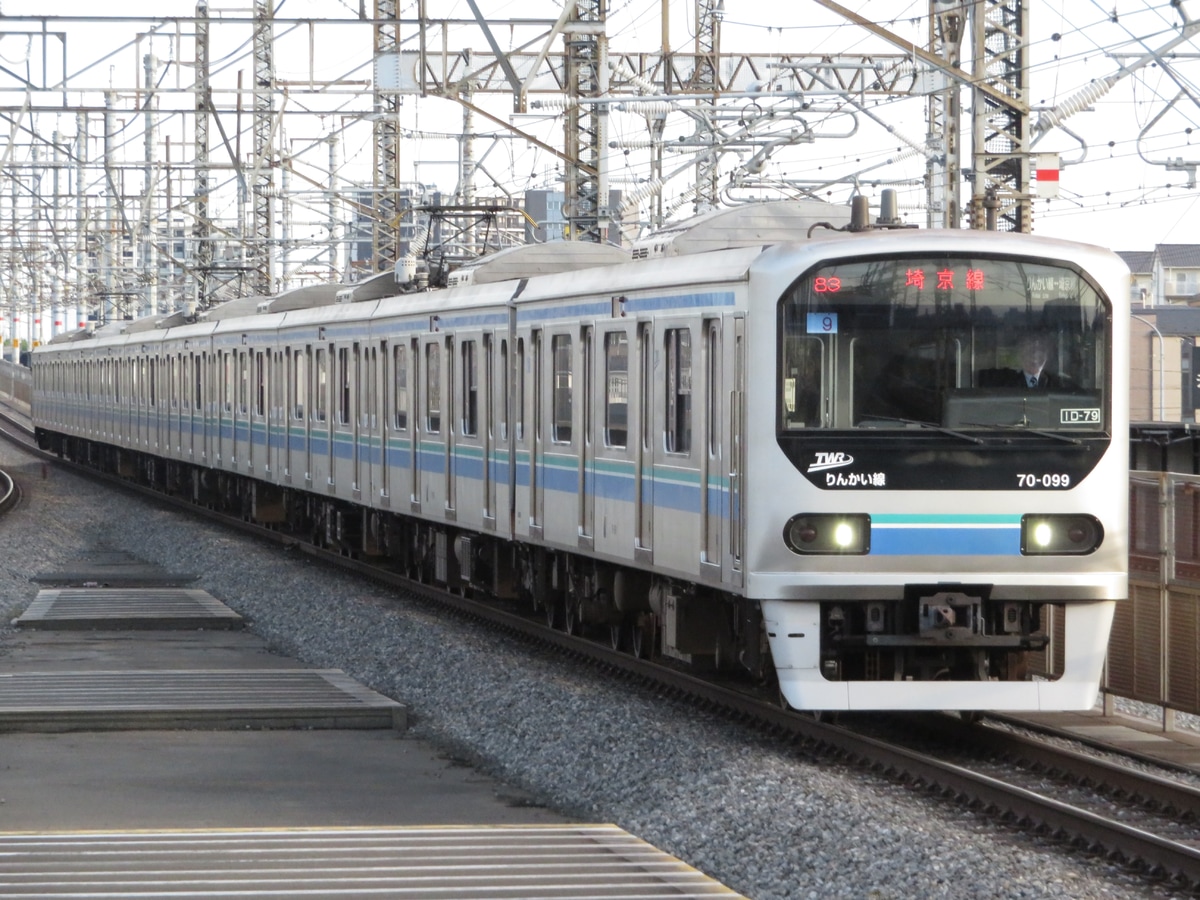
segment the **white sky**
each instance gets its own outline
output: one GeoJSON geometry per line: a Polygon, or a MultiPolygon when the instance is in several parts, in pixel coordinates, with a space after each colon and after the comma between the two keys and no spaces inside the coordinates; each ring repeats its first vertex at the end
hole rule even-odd
{"type": "MultiPolygon", "coordinates": [[[[1179,57],[1172,65],[1173,78],[1160,65],[1144,68],[1121,80],[1110,93],[1065,123],[1074,135],[1058,131],[1037,142],[1036,151],[1063,153],[1060,199],[1035,204],[1035,233],[1085,240],[1122,250],[1149,250],[1157,243],[1200,243],[1200,189],[1188,185],[1187,165],[1200,165],[1200,40],[1174,48],[1179,57]],[[1168,171],[1162,162],[1181,161],[1184,171],[1168,171]]],[[[1181,17],[1167,0],[1030,0],[1030,100],[1038,110],[1059,104],[1095,80],[1117,73],[1125,56],[1161,47],[1178,34],[1181,17]]],[[[777,179],[842,179],[858,174],[863,192],[877,195],[873,179],[912,183],[925,173],[920,156],[889,164],[905,146],[897,134],[919,143],[925,136],[925,100],[913,98],[868,106],[892,132],[859,113],[854,137],[829,137],[774,153],[763,173],[777,179]]],[[[722,51],[750,53],[895,53],[899,51],[810,1],[725,0],[722,51]]],[[[177,52],[169,33],[136,45],[137,32],[146,23],[129,22],[102,27],[95,25],[69,43],[68,68],[73,74],[87,68],[101,87],[107,79],[136,84],[139,55],[149,46],[163,58],[177,52]]],[[[279,78],[370,78],[370,29],[360,26],[344,41],[321,40],[310,72],[307,37],[304,32],[280,38],[275,63],[279,78]]],[[[490,176],[514,191],[554,185],[558,164],[553,156],[519,141],[479,139],[475,148],[486,169],[476,180],[480,194],[491,191],[490,176]]],[[[657,52],[662,44],[662,0],[610,0],[609,49],[657,52]]],[[[426,137],[404,142],[401,174],[448,190],[454,187],[456,142],[426,137]]],[[[926,42],[928,0],[842,0],[843,4],[922,47],[926,42]]],[[[463,119],[457,103],[405,98],[401,124],[423,132],[456,132],[463,119]]],[[[560,147],[563,127],[557,112],[513,117],[509,99],[492,95],[479,105],[560,147]]],[[[489,18],[556,18],[562,6],[555,0],[477,0],[489,18]]],[[[280,17],[354,17],[360,0],[284,0],[275,7],[280,17]]],[[[0,0],[0,10],[5,16],[98,13],[95,5],[71,0],[0,0]]],[[[104,11],[115,16],[194,15],[195,2],[126,0],[104,11]]],[[[643,154],[614,151],[608,161],[614,187],[630,190],[649,173],[643,154]]],[[[679,51],[693,48],[693,3],[676,0],[669,5],[671,47],[679,51]]],[[[335,104],[308,127],[288,121],[289,141],[313,147],[348,106],[335,104]]],[[[632,140],[645,137],[641,116],[613,114],[609,139],[632,140]]],[[[232,71],[250,69],[248,35],[243,46],[214,47],[213,57],[232,71]]],[[[908,219],[924,226],[923,187],[897,184],[908,219]]],[[[427,0],[428,16],[472,19],[467,0],[427,0]]],[[[832,115],[815,111],[808,122],[818,134],[844,135],[850,114],[832,115]]],[[[18,70],[25,50],[22,37],[0,38],[0,65],[18,70]]],[[[345,163],[369,179],[369,151],[346,144],[345,163]]],[[[465,26],[455,47],[487,48],[478,28],[465,26]]],[[[209,0],[214,15],[247,14],[251,5],[209,0]]],[[[667,141],[691,134],[690,118],[668,119],[667,141]]],[[[517,31],[499,27],[494,34],[504,48],[523,38],[517,31]]],[[[666,186],[668,203],[687,186],[687,172],[666,186]]],[[[843,202],[852,190],[847,183],[830,186],[828,198],[843,202]]],[[[312,177],[320,179],[322,159],[315,151],[309,163],[312,177]]],[[[402,18],[416,15],[416,0],[401,0],[402,18]]],[[[140,139],[124,149],[133,161],[141,157],[140,139]]],[[[476,119],[476,132],[501,131],[484,119],[476,119]]],[[[969,134],[963,138],[963,166],[970,166],[969,134]]],[[[75,130],[70,116],[47,127],[75,130]]],[[[1200,1],[1183,6],[1200,17],[1200,1]]],[[[679,157],[668,157],[667,170],[682,164],[679,157]]],[[[179,50],[185,61],[192,53],[190,42],[179,50]]],[[[242,119],[242,135],[248,136],[248,116],[242,119]]],[[[12,105],[11,90],[0,101],[12,105]]]]}

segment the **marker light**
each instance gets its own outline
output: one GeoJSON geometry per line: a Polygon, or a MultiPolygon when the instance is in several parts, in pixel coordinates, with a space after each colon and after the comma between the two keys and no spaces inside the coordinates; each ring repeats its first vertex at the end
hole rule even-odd
{"type": "Polygon", "coordinates": [[[1025,555],[1085,555],[1094,552],[1103,541],[1103,527],[1095,517],[1088,515],[1024,515],[1021,524],[1021,552],[1025,555]]]}
{"type": "Polygon", "coordinates": [[[790,519],[784,529],[784,541],[792,552],[805,555],[863,555],[868,553],[870,548],[870,517],[865,514],[799,514],[790,519]]]}

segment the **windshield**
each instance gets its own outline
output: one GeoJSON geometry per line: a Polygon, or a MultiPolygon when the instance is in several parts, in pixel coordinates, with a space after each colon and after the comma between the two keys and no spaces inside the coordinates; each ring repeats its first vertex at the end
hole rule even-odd
{"type": "Polygon", "coordinates": [[[845,261],[810,270],[780,302],[779,426],[783,433],[807,429],[917,428],[931,426],[959,431],[1016,427],[1083,435],[1108,431],[1107,381],[1110,308],[1101,296],[1075,269],[1059,264],[1001,257],[895,256],[889,258],[845,261]]]}

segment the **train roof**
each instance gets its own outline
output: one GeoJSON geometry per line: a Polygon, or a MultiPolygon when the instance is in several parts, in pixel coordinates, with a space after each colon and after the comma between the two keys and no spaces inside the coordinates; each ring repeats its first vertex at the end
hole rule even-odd
{"type": "Polygon", "coordinates": [[[813,200],[783,200],[753,203],[713,210],[668,226],[641,239],[634,244],[632,256],[635,260],[705,253],[715,250],[795,242],[807,239],[810,231],[820,226],[836,229],[850,224],[851,208],[813,200]]]}
{"type": "Polygon", "coordinates": [[[545,243],[520,245],[506,248],[465,264],[449,275],[448,286],[492,283],[630,262],[631,256],[629,252],[617,246],[605,243],[554,241],[545,243]]]}

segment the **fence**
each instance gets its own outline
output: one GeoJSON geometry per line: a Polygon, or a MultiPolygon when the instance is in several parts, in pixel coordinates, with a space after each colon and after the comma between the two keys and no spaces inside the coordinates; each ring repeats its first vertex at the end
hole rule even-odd
{"type": "Polygon", "coordinates": [[[1130,489],[1130,558],[1129,603],[1119,604],[1109,645],[1105,687],[1107,707],[1113,695],[1162,706],[1165,729],[1173,728],[1175,711],[1200,715],[1200,565],[1200,476],[1163,472],[1131,472],[1130,489]]]}
{"type": "Polygon", "coordinates": [[[29,404],[31,400],[32,380],[30,369],[4,360],[0,360],[0,397],[5,397],[29,404]]]}

